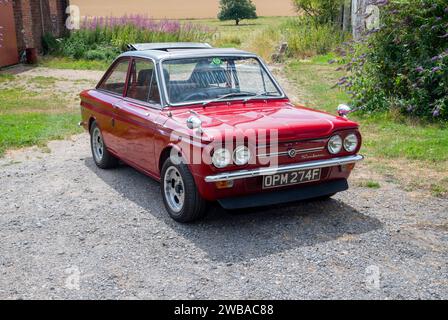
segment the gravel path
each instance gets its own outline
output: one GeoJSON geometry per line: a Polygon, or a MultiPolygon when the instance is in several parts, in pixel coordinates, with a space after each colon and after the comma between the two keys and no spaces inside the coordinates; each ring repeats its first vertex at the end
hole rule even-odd
{"type": "MultiPolygon", "coordinates": [[[[11,152],[0,161],[0,299],[61,298],[103,299],[214,298],[306,299],[323,298],[360,299],[369,298],[379,299],[408,298],[448,299],[448,199],[437,199],[403,191],[395,184],[382,180],[380,189],[360,188],[358,181],[372,174],[365,165],[358,166],[351,181],[352,188],[328,201],[307,202],[277,207],[228,212],[215,206],[204,221],[191,225],[177,224],[169,218],[164,209],[157,183],[126,166],[110,171],[103,171],[96,168],[91,157],[87,134],[82,134],[65,141],[56,141],[49,144],[50,154],[34,148],[11,152]]],[[[92,71],[64,71],[36,68],[31,70],[18,70],[17,74],[25,78],[42,75],[95,82],[102,74],[92,71]]],[[[84,85],[78,81],[73,87],[84,85]]]]}
{"type": "Polygon", "coordinates": [[[12,153],[0,160],[0,182],[2,189],[0,196],[0,298],[14,299],[23,298],[113,298],[184,298],[279,298],[296,299],[319,298],[376,298],[381,299],[404,298],[448,299],[448,225],[447,220],[448,200],[423,197],[417,201],[395,185],[384,182],[382,188],[377,190],[355,187],[332,200],[312,202],[240,212],[227,212],[217,207],[213,209],[205,220],[197,224],[183,225],[173,222],[165,213],[157,183],[126,166],[110,171],[98,170],[93,163],[85,133],[69,140],[49,143],[51,153],[42,153],[33,148],[12,153]]]}

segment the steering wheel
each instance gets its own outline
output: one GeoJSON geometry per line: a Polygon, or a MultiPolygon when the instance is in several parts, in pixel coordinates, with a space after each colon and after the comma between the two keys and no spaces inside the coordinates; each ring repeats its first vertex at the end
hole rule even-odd
{"type": "Polygon", "coordinates": [[[208,95],[202,92],[197,92],[190,94],[184,98],[183,99],[183,100],[188,101],[201,100],[201,99],[205,100],[208,99],[208,95]]]}

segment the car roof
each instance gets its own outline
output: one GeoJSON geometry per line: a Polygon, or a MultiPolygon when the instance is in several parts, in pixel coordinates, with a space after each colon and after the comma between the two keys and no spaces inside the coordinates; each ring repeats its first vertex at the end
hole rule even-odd
{"type": "Polygon", "coordinates": [[[252,53],[241,50],[230,48],[209,48],[205,49],[176,49],[165,51],[167,50],[150,50],[128,51],[120,55],[119,57],[134,57],[149,58],[158,62],[162,60],[169,59],[173,59],[190,58],[208,56],[245,56],[256,57],[256,55],[252,53]]]}

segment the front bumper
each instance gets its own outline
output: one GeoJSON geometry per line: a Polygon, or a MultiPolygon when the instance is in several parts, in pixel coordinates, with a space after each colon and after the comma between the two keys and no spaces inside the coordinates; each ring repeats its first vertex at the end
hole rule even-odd
{"type": "Polygon", "coordinates": [[[229,210],[267,206],[293,202],[316,198],[332,195],[344,191],[348,189],[348,184],[346,179],[339,179],[337,180],[328,181],[315,185],[304,185],[298,188],[287,189],[283,190],[274,190],[267,193],[260,193],[242,196],[227,198],[218,200],[222,207],[229,210]]]}
{"type": "Polygon", "coordinates": [[[262,168],[250,170],[243,170],[231,172],[226,172],[215,175],[207,176],[205,178],[205,182],[211,183],[215,182],[235,180],[257,177],[258,176],[263,176],[290,172],[300,170],[323,168],[353,164],[363,160],[365,158],[361,155],[355,155],[351,156],[322,160],[299,163],[275,167],[262,168]]]}

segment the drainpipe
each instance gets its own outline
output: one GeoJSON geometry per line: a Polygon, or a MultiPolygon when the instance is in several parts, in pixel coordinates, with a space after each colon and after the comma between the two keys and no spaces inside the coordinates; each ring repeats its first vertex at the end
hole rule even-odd
{"type": "Polygon", "coordinates": [[[44,19],[43,10],[42,0],[39,0],[40,6],[41,19],[42,31],[42,35],[46,34],[45,33],[44,19]]]}

